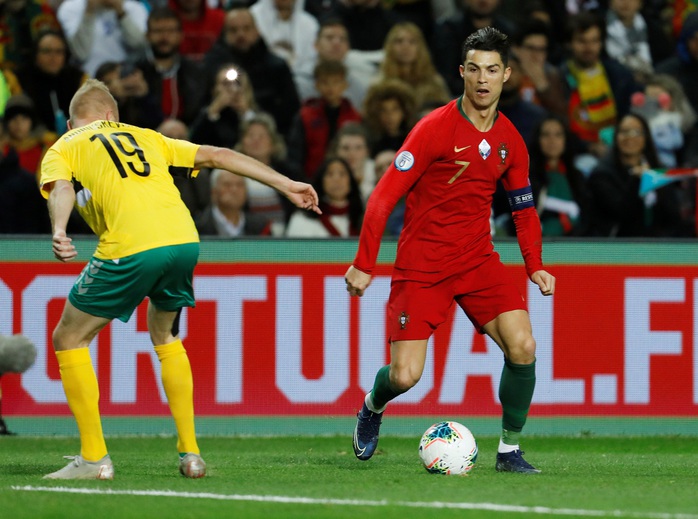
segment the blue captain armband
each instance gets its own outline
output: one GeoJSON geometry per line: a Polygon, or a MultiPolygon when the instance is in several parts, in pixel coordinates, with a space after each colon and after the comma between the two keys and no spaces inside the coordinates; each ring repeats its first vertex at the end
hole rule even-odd
{"type": "Polygon", "coordinates": [[[532,190],[530,185],[523,188],[511,191],[507,191],[508,200],[512,212],[535,206],[532,190]]]}

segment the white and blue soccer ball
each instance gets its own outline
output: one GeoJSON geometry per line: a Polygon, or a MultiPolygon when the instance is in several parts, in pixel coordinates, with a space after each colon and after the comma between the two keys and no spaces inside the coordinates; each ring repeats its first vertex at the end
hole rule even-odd
{"type": "Polygon", "coordinates": [[[425,468],[429,473],[448,475],[467,475],[472,469],[477,459],[478,451],[476,440],[468,428],[460,423],[452,421],[444,421],[432,425],[422,436],[419,447],[419,456],[425,468]]]}

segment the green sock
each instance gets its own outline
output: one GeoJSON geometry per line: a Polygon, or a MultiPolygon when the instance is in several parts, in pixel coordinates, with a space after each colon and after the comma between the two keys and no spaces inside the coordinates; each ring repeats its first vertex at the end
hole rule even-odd
{"type": "Polygon", "coordinates": [[[379,370],[376,375],[373,388],[371,394],[371,398],[373,402],[374,406],[377,410],[384,408],[389,401],[399,396],[400,392],[396,392],[392,387],[390,383],[390,366],[386,365],[379,370]]]}
{"type": "Polygon", "coordinates": [[[501,438],[503,444],[515,446],[519,444],[519,439],[522,433],[518,432],[515,432],[504,429],[503,428],[501,438]]]}
{"type": "MultiPolygon", "coordinates": [[[[520,433],[525,425],[531,402],[536,382],[535,371],[535,361],[527,365],[514,364],[506,359],[502,372],[499,389],[499,397],[503,408],[502,425],[508,437],[512,439],[512,433],[520,433]]],[[[519,443],[517,438],[514,444],[519,443]]]]}

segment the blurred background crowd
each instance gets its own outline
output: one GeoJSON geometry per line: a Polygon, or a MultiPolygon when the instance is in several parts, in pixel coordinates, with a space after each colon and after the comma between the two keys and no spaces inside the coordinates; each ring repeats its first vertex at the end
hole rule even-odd
{"type": "MultiPolygon", "coordinates": [[[[510,36],[512,43],[511,73],[498,107],[511,120],[528,144],[531,162],[530,177],[545,236],[638,237],[696,237],[697,181],[689,174],[655,189],[640,193],[642,172],[698,167],[698,0],[258,0],[252,4],[241,0],[0,0],[0,233],[50,233],[47,208],[37,189],[41,157],[65,130],[70,97],[89,76],[105,81],[118,102],[121,121],[198,143],[228,147],[258,159],[294,179],[312,182],[321,197],[322,216],[296,211],[268,187],[221,170],[202,171],[196,180],[174,175],[175,182],[202,235],[315,237],[358,236],[366,201],[408,133],[421,117],[462,94],[463,84],[459,74],[462,40],[476,29],[492,25],[510,36]]],[[[495,195],[492,224],[495,237],[513,234],[505,193],[495,195]]],[[[403,205],[397,205],[385,233],[397,237],[402,227],[403,205]]],[[[78,216],[70,221],[69,233],[90,233],[78,216]]]]}

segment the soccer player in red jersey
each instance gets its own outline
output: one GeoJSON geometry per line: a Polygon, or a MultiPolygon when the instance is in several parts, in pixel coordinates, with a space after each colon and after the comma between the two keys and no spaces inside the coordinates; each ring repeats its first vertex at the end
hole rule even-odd
{"type": "Polygon", "coordinates": [[[523,139],[509,120],[496,109],[502,88],[510,73],[508,66],[509,44],[507,36],[489,26],[470,35],[464,42],[460,72],[464,80],[464,95],[424,117],[409,134],[393,162],[369,198],[356,256],[345,276],[349,293],[360,297],[370,284],[386,221],[397,201],[406,194],[405,219],[397,250],[388,305],[391,363],[380,369],[358,416],[353,442],[356,456],[362,460],[370,459],[377,445],[382,415],[387,403],[419,382],[425,363],[428,338],[445,319],[454,299],[481,334],[485,333],[501,347],[505,358],[499,390],[503,411],[503,427],[495,469],[499,471],[526,473],[541,472],[523,459],[518,440],[527,416],[535,386],[535,345],[526,304],[494,250],[490,230],[490,211],[498,179],[507,191],[527,274],[545,296],[555,293],[555,277],[543,269],[541,229],[528,176],[529,157],[523,139]]]}

